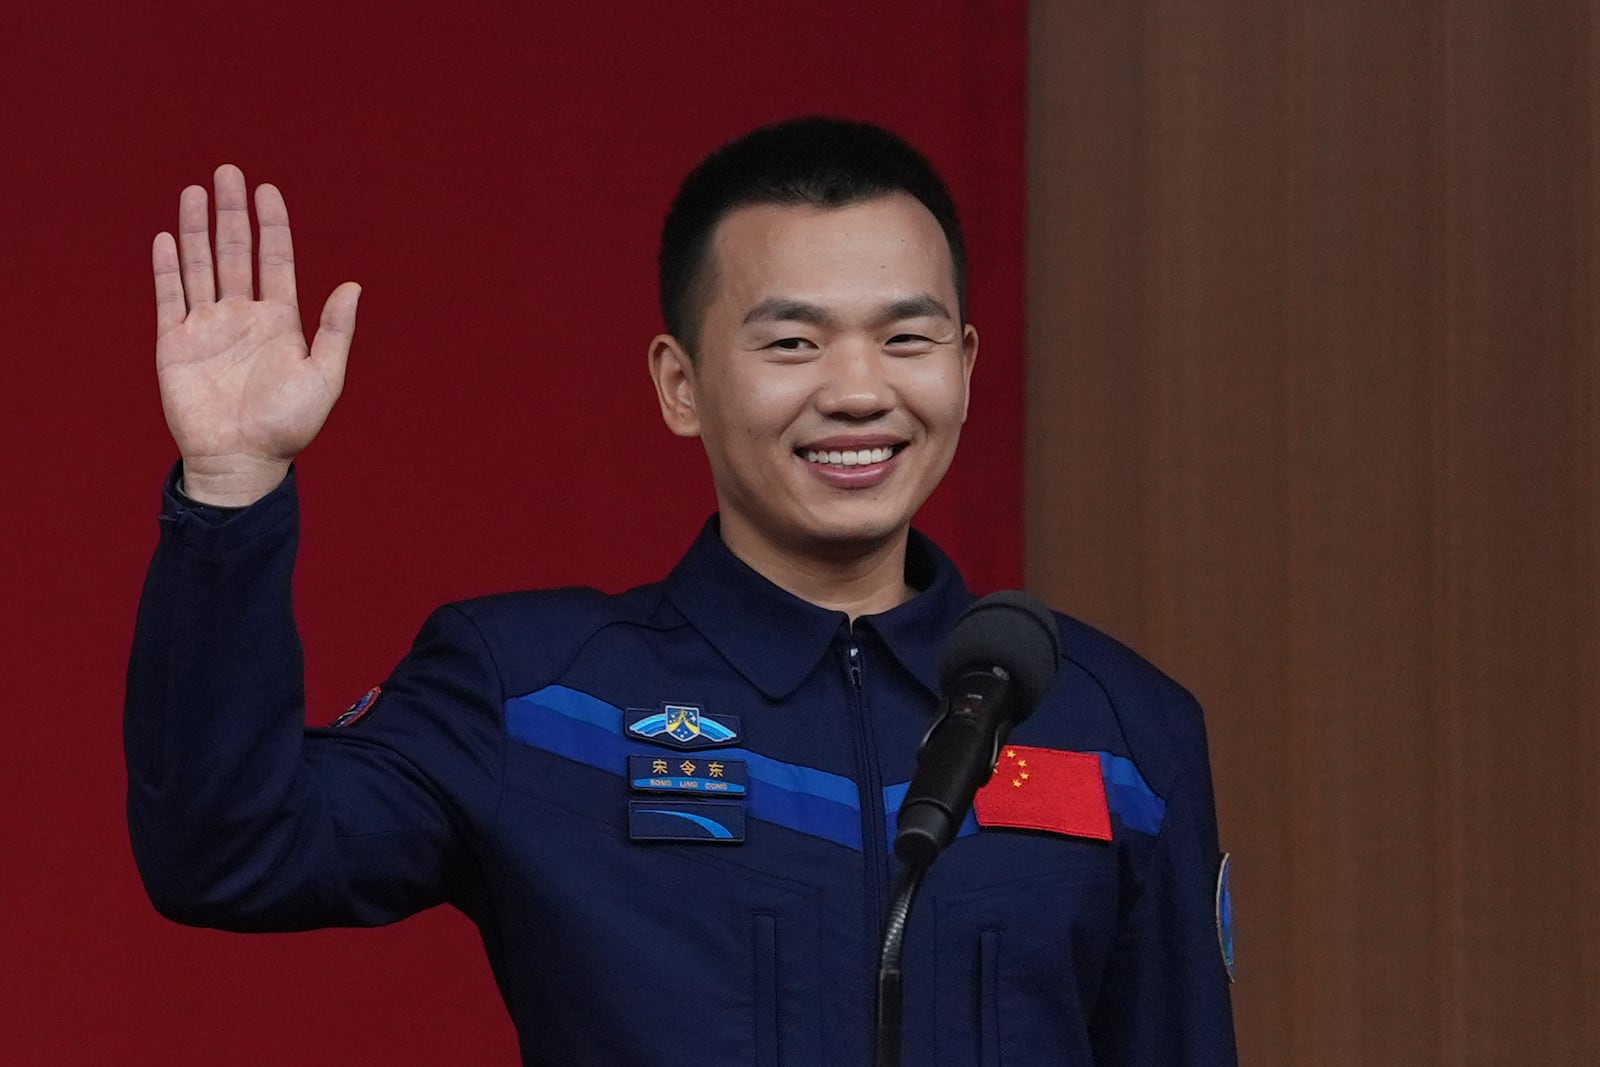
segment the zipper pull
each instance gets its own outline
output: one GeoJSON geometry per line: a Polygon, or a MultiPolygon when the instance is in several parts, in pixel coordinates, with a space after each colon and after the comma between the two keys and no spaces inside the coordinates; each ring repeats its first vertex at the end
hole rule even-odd
{"type": "Polygon", "coordinates": [[[859,692],[862,687],[862,679],[861,660],[859,647],[853,644],[848,649],[849,672],[853,686],[859,692]]]}

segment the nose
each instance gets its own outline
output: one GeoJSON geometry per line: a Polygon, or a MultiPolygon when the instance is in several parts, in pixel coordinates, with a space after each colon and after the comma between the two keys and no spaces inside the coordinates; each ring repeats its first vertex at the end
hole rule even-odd
{"type": "Polygon", "coordinates": [[[852,339],[829,347],[822,361],[824,379],[817,393],[817,406],[823,414],[858,420],[870,419],[889,411],[894,406],[894,390],[888,374],[887,357],[876,345],[852,339]]]}

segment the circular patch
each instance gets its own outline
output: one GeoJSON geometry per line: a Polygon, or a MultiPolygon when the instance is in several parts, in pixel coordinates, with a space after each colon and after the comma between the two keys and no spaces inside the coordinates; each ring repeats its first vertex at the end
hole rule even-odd
{"type": "Polygon", "coordinates": [[[371,689],[332,722],[329,727],[341,728],[354,726],[358,722],[372,709],[381,693],[381,687],[376,686],[371,689]]]}
{"type": "Polygon", "coordinates": [[[1230,983],[1234,982],[1235,970],[1234,940],[1229,883],[1231,868],[1231,854],[1225,852],[1220,861],[1215,894],[1216,929],[1222,958],[1230,983]]]}

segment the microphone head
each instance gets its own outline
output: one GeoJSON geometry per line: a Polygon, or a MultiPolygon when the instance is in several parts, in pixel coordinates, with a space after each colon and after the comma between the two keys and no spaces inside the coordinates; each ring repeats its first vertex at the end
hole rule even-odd
{"type": "Polygon", "coordinates": [[[1022,698],[1017,721],[1033,711],[1042,700],[1058,668],[1060,653],[1059,633],[1054,615],[1036,598],[1019,591],[1001,591],[984,597],[972,604],[955,624],[942,666],[941,675],[942,688],[947,691],[962,674],[973,669],[1003,668],[1016,684],[1022,698]]]}

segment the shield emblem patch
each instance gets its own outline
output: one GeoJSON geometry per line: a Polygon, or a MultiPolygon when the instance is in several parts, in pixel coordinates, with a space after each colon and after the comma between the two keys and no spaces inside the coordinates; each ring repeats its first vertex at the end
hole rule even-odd
{"type": "Polygon", "coordinates": [[[663,709],[666,716],[666,733],[680,743],[689,744],[701,735],[700,717],[701,713],[699,707],[667,704],[663,709]]]}

